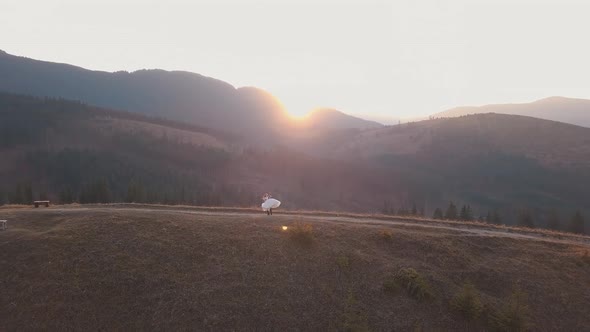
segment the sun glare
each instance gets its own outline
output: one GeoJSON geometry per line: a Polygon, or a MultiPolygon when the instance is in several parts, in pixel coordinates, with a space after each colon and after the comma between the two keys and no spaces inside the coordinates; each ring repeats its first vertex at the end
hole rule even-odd
{"type": "Polygon", "coordinates": [[[296,122],[302,121],[302,120],[308,116],[308,114],[294,114],[287,111],[287,114],[290,119],[296,122]]]}

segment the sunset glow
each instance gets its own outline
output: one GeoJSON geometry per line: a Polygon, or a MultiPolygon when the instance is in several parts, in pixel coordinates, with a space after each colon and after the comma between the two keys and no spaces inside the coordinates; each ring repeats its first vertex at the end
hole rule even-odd
{"type": "Polygon", "coordinates": [[[589,2],[572,0],[428,1],[351,0],[287,1],[169,1],[59,1],[9,0],[0,13],[1,48],[8,53],[51,61],[75,64],[89,69],[112,71],[152,68],[190,71],[221,79],[237,86],[258,86],[278,97],[293,116],[298,117],[321,105],[387,123],[397,123],[397,119],[427,115],[457,106],[515,102],[528,102],[555,95],[588,99],[587,79],[590,75],[590,45],[584,42],[590,23],[586,16],[590,9],[589,2]],[[33,20],[35,25],[22,24],[33,20]],[[103,24],[106,16],[110,24],[103,24]]]}

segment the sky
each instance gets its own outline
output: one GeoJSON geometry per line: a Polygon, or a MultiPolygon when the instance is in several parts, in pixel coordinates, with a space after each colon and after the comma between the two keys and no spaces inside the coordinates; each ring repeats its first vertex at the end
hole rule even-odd
{"type": "Polygon", "coordinates": [[[237,87],[254,86],[267,90],[281,100],[291,114],[302,115],[315,108],[326,107],[386,123],[396,122],[398,118],[412,118],[424,116],[458,106],[497,103],[528,102],[555,95],[590,99],[590,0],[448,0],[444,1],[322,0],[255,0],[251,1],[225,0],[0,0],[0,49],[12,54],[38,59],[72,64],[91,69],[111,71],[153,68],[191,71],[223,80],[237,87]]]}

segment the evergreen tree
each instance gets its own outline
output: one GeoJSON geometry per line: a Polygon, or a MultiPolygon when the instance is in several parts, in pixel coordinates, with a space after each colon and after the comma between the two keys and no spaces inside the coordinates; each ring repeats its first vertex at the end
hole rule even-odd
{"type": "Polygon", "coordinates": [[[6,198],[4,193],[1,189],[0,191],[0,206],[6,204],[6,198]]]}
{"type": "Polygon", "coordinates": [[[387,201],[384,200],[382,212],[382,214],[386,215],[389,214],[389,206],[387,202],[387,201]]]}
{"type": "Polygon", "coordinates": [[[412,216],[417,216],[418,214],[417,208],[415,203],[413,203],[411,213],[412,216]]]}
{"type": "Polygon", "coordinates": [[[21,203],[29,205],[33,204],[34,199],[33,198],[33,192],[32,185],[29,183],[28,183],[24,186],[23,191],[23,202],[21,203]]]}
{"type": "Polygon", "coordinates": [[[552,211],[549,215],[547,223],[547,227],[550,229],[555,230],[560,230],[560,222],[559,217],[556,211],[552,211]]]}
{"type": "Polygon", "coordinates": [[[59,196],[59,200],[61,204],[70,204],[74,202],[75,200],[74,194],[72,189],[68,186],[61,189],[59,196]]]}
{"type": "Polygon", "coordinates": [[[127,202],[131,203],[135,203],[144,202],[146,197],[145,190],[141,182],[137,181],[131,181],[128,185],[127,194],[125,200],[127,202]]]}
{"type": "Polygon", "coordinates": [[[471,210],[469,206],[463,205],[460,212],[459,219],[463,221],[471,221],[473,218],[471,212],[471,210]]]}
{"type": "Polygon", "coordinates": [[[111,193],[106,180],[102,179],[85,186],[87,187],[81,192],[80,197],[80,203],[86,204],[87,203],[109,203],[111,200],[111,193]]]}
{"type": "Polygon", "coordinates": [[[502,220],[500,215],[497,210],[494,210],[494,211],[492,215],[492,223],[497,225],[502,224],[502,220]]]}
{"type": "Polygon", "coordinates": [[[11,204],[24,204],[25,199],[24,198],[23,193],[23,189],[21,184],[17,184],[14,191],[9,200],[11,204]]]}
{"type": "Polygon", "coordinates": [[[457,213],[457,209],[453,202],[452,201],[450,202],[445,214],[445,219],[450,220],[456,220],[458,216],[457,213]]]}
{"type": "Polygon", "coordinates": [[[397,212],[397,215],[400,216],[407,216],[409,212],[408,211],[405,207],[400,207],[397,212]]]}
{"type": "Polygon", "coordinates": [[[583,216],[580,211],[576,211],[576,212],[572,218],[570,225],[569,230],[574,233],[583,234],[585,233],[585,221],[583,216]]]}
{"type": "Polygon", "coordinates": [[[518,225],[522,227],[534,228],[535,226],[533,218],[531,214],[528,210],[524,210],[519,213],[518,221],[518,225]]]}
{"type": "Polygon", "coordinates": [[[440,208],[436,208],[433,215],[433,219],[438,219],[440,220],[444,219],[443,213],[441,209],[440,208]]]}
{"type": "Polygon", "coordinates": [[[111,200],[111,194],[107,183],[106,180],[102,179],[95,184],[95,189],[94,187],[96,198],[96,202],[101,203],[109,203],[111,200]]]}
{"type": "Polygon", "coordinates": [[[490,211],[489,210],[485,218],[485,222],[488,223],[493,223],[493,220],[492,215],[490,211]]]}

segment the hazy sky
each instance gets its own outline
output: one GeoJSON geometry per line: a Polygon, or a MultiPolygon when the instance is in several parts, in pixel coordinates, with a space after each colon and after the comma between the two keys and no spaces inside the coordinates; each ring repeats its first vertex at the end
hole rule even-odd
{"type": "Polygon", "coordinates": [[[385,1],[376,0],[292,1],[268,0],[247,1],[145,0],[0,0],[0,48],[10,53],[38,59],[69,63],[92,69],[112,71],[151,68],[192,71],[224,80],[236,86],[255,86],[268,90],[280,99],[292,114],[303,114],[316,107],[333,107],[349,113],[372,118],[410,117],[431,114],[454,106],[529,101],[555,95],[590,98],[590,1],[497,0],[385,1]]]}

